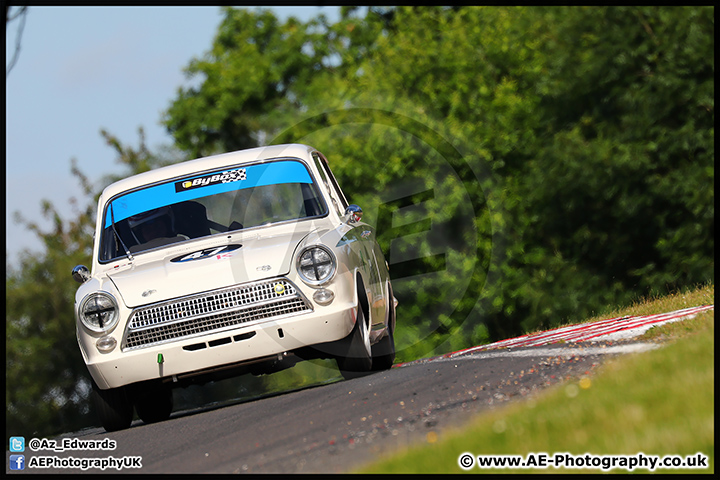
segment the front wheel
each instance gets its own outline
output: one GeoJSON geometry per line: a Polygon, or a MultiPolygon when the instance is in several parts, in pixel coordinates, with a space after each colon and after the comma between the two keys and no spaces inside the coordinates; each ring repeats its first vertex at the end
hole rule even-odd
{"type": "Polygon", "coordinates": [[[166,420],[169,418],[173,408],[173,402],[172,389],[162,387],[151,391],[138,394],[135,400],[135,408],[139,418],[145,423],[153,423],[166,420]]]}
{"type": "Polygon", "coordinates": [[[125,429],[129,427],[132,421],[133,413],[133,405],[125,387],[112,388],[105,390],[100,389],[96,384],[94,380],[91,380],[93,391],[92,395],[94,404],[98,413],[100,421],[105,430],[109,432],[125,429]]]}
{"type": "Polygon", "coordinates": [[[390,302],[390,306],[387,317],[387,331],[385,336],[378,342],[372,346],[372,369],[375,371],[382,371],[390,369],[394,363],[396,354],[394,336],[396,316],[396,308],[395,301],[391,285],[388,282],[386,297],[390,302]]]}
{"type": "Polygon", "coordinates": [[[394,363],[395,357],[395,351],[394,336],[392,331],[388,331],[388,334],[384,337],[376,344],[372,346],[372,371],[381,371],[390,369],[394,363]]]}
{"type": "Polygon", "coordinates": [[[366,375],[372,371],[372,362],[371,349],[366,320],[362,308],[358,308],[358,314],[356,322],[352,332],[343,342],[343,352],[336,359],[338,367],[342,375],[346,379],[351,379],[366,375]]]}

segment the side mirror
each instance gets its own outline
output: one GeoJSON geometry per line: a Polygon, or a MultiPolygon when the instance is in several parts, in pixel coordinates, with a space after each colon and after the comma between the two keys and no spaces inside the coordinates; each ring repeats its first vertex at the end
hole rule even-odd
{"type": "Polygon", "coordinates": [[[353,204],[349,205],[345,211],[344,216],[346,223],[355,223],[360,221],[362,217],[363,213],[362,209],[357,205],[353,204]]]}
{"type": "Polygon", "coordinates": [[[79,266],[74,267],[72,271],[72,276],[77,282],[81,284],[85,282],[90,279],[90,271],[86,266],[82,265],[77,265],[79,266]]]}

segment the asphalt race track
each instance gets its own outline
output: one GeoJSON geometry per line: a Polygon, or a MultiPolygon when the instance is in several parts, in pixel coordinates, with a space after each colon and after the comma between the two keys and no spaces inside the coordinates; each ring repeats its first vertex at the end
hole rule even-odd
{"type": "MultiPolygon", "coordinates": [[[[114,450],[76,451],[25,450],[26,463],[34,456],[72,457],[76,458],[135,457],[142,468],[121,470],[125,473],[324,473],[347,472],[383,454],[419,442],[437,441],[450,428],[460,426],[477,413],[528,395],[559,382],[589,374],[609,356],[655,348],[655,344],[637,342],[635,337],[654,325],[681,320],[715,307],[706,306],[660,315],[620,318],[562,328],[394,366],[391,370],[348,381],[339,381],[235,404],[174,413],[168,421],[149,425],[137,421],[127,430],[108,434],[100,429],[66,434],[60,437],[82,440],[113,439],[117,445],[114,450]]],[[[39,473],[83,473],[80,468],[27,469],[39,473]]],[[[100,473],[100,469],[90,468],[85,473],[100,473]]],[[[456,465],[448,465],[448,471],[454,471],[456,465]]],[[[118,471],[108,467],[105,473],[118,471]]]]}

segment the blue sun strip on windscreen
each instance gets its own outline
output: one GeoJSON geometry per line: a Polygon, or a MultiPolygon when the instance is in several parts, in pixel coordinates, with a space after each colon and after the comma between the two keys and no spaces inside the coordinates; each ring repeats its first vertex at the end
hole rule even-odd
{"type": "Polygon", "coordinates": [[[193,200],[212,195],[244,189],[277,184],[298,183],[313,183],[310,174],[302,163],[295,161],[279,161],[236,168],[225,169],[200,176],[187,177],[179,181],[174,181],[161,184],[128,193],[119,197],[112,201],[112,214],[109,206],[106,210],[105,228],[111,225],[113,216],[116,223],[134,215],[157,208],[188,200],[193,200]]]}

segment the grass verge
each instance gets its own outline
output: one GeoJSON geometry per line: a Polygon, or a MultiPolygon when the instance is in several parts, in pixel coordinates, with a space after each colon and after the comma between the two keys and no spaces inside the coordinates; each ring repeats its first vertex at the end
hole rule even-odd
{"type": "MultiPolygon", "coordinates": [[[[655,455],[661,457],[669,455],[690,456],[700,453],[708,457],[708,469],[656,469],[654,472],[714,473],[714,310],[691,319],[654,328],[645,334],[647,340],[668,342],[665,347],[648,352],[618,357],[605,363],[595,375],[569,382],[531,398],[479,416],[465,429],[441,433],[435,443],[418,446],[385,458],[360,470],[366,473],[463,473],[458,464],[458,457],[465,452],[475,455],[519,455],[526,459],[529,453],[586,455],[655,455]]],[[[714,284],[700,289],[646,301],[617,312],[617,316],[662,313],[700,305],[714,304],[714,284]]],[[[554,469],[479,469],[476,465],[467,473],[551,473],[561,471],[554,469]]],[[[570,473],[600,473],[601,469],[564,469],[570,473]]],[[[612,473],[627,473],[625,469],[613,469],[612,473]]],[[[638,468],[633,472],[648,472],[648,469],[638,468]]]]}

